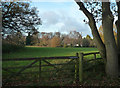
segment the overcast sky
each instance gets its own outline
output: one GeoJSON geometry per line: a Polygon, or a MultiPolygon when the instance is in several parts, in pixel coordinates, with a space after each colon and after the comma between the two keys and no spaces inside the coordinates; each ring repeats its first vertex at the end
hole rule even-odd
{"type": "Polygon", "coordinates": [[[37,8],[39,11],[39,16],[40,16],[42,21],[42,25],[39,26],[39,31],[42,32],[56,32],[69,33],[71,31],[75,30],[83,34],[82,35],[82,36],[86,36],[88,34],[92,37],[91,31],[88,25],[83,22],[84,19],[87,19],[83,13],[79,10],[79,6],[74,2],[33,2],[32,1],[31,6],[37,7],[37,8]]]}

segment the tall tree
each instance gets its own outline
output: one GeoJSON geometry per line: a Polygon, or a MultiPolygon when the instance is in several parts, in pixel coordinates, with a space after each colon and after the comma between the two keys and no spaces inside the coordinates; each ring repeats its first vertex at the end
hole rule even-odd
{"type": "Polygon", "coordinates": [[[87,17],[89,21],[88,23],[91,29],[93,37],[96,42],[97,47],[100,52],[101,56],[103,57],[101,58],[106,58],[105,52],[106,54],[105,46],[101,39],[101,38],[97,29],[96,22],[94,17],[93,14],[88,11],[87,8],[85,8],[84,4],[82,4],[84,3],[79,0],[75,0],[78,5],[79,5],[80,9],[87,17]]]}
{"type": "Polygon", "coordinates": [[[4,36],[6,35],[15,33],[19,31],[22,33],[34,32],[37,31],[37,25],[40,25],[41,23],[41,19],[39,18],[37,9],[35,7],[31,8],[29,4],[30,3],[16,2],[2,2],[2,35],[4,36]]]}
{"type": "Polygon", "coordinates": [[[55,36],[60,38],[60,32],[55,32],[55,36]]]}
{"type": "MultiPolygon", "coordinates": [[[[117,4],[118,10],[117,11],[118,15],[118,19],[115,23],[117,28],[117,42],[119,54],[119,59],[120,57],[120,25],[119,27],[120,23],[120,1],[119,0],[115,0],[118,1],[117,4]]],[[[120,64],[120,59],[119,62],[120,64]]]]}
{"type": "MultiPolygon", "coordinates": [[[[99,30],[98,30],[101,38],[104,43],[103,29],[102,24],[99,28],[99,30]]],[[[115,25],[115,23],[113,26],[113,30],[116,42],[117,44],[117,29],[115,25]]]]}
{"type": "Polygon", "coordinates": [[[7,37],[3,40],[7,43],[16,45],[23,46],[25,45],[25,36],[23,36],[21,32],[18,32],[13,35],[7,35],[7,37]]]}
{"type": "Polygon", "coordinates": [[[26,45],[31,45],[32,37],[30,32],[29,32],[27,37],[26,38],[26,45]]]}
{"type": "Polygon", "coordinates": [[[86,38],[89,42],[90,44],[89,45],[90,47],[94,47],[95,46],[95,42],[94,41],[90,36],[91,35],[87,35],[86,38]]]}
{"type": "MultiPolygon", "coordinates": [[[[102,58],[106,58],[107,62],[106,67],[106,71],[107,75],[111,76],[112,77],[118,77],[118,55],[117,48],[113,32],[113,22],[114,18],[111,11],[110,7],[110,3],[109,0],[107,0],[106,4],[105,2],[102,2],[102,4],[101,3],[99,4],[98,2],[94,2],[93,4],[97,4],[92,7],[94,8],[91,8],[91,12],[85,7],[84,3],[79,0],[75,0],[77,4],[78,4],[80,8],[87,17],[89,21],[88,23],[91,29],[93,37],[96,43],[98,50],[99,50],[102,57],[102,58]],[[102,14],[101,13],[102,17],[100,16],[98,16],[102,18],[103,34],[104,32],[104,35],[105,42],[104,44],[101,38],[97,29],[96,23],[98,19],[94,19],[99,15],[99,12],[97,11],[101,10],[102,14]],[[102,9],[99,9],[99,8],[95,10],[95,7],[97,6],[100,5],[100,6],[102,5],[102,9]],[[94,13],[95,11],[95,15],[94,13]]],[[[91,4],[91,2],[88,3],[91,4]]],[[[119,44],[118,45],[119,47],[119,44]]]]}
{"type": "Polygon", "coordinates": [[[70,33],[68,35],[70,39],[72,45],[75,46],[77,44],[81,45],[82,39],[82,37],[80,33],[76,31],[70,31],[70,33]]]}
{"type": "MultiPolygon", "coordinates": [[[[115,22],[117,29],[117,42],[118,52],[118,56],[119,60],[118,58],[119,64],[119,69],[120,67],[120,2],[119,0],[115,0],[118,1],[119,1],[119,2],[117,2],[118,11],[117,9],[118,16],[118,20],[115,22]]],[[[120,69],[119,70],[119,75],[120,73],[120,69]]]]}
{"type": "Polygon", "coordinates": [[[89,47],[90,46],[90,42],[88,38],[84,38],[82,41],[82,46],[85,47],[89,47]]]}
{"type": "Polygon", "coordinates": [[[51,47],[57,47],[61,45],[61,41],[59,37],[54,36],[51,41],[51,47]]]}
{"type": "Polygon", "coordinates": [[[42,46],[48,46],[49,44],[49,36],[47,35],[43,35],[43,36],[40,40],[41,47],[42,46]]]}
{"type": "Polygon", "coordinates": [[[38,33],[34,33],[32,34],[31,43],[33,45],[39,45],[39,41],[40,43],[39,38],[39,31],[38,33]]]}
{"type": "Polygon", "coordinates": [[[105,42],[104,40],[106,49],[107,52],[106,53],[107,62],[106,67],[106,73],[112,77],[118,77],[118,60],[117,47],[114,36],[113,31],[113,26],[114,16],[113,16],[111,11],[110,8],[110,4],[109,0],[107,1],[109,2],[102,2],[102,20],[103,30],[104,38],[105,42]]]}

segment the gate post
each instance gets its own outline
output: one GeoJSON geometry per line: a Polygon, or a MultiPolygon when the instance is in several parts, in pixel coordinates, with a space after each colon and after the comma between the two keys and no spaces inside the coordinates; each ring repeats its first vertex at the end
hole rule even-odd
{"type": "MultiPolygon", "coordinates": [[[[95,52],[94,57],[95,60],[94,63],[93,62],[94,66],[96,65],[96,54],[95,52]]],[[[94,73],[95,71],[95,67],[94,68],[94,73]]]]}
{"type": "Polygon", "coordinates": [[[83,80],[83,53],[80,53],[79,56],[79,82],[82,82],[83,80]]]}
{"type": "Polygon", "coordinates": [[[39,83],[41,80],[41,59],[39,59],[39,83]]]}
{"type": "MultiPolygon", "coordinates": [[[[78,75],[79,77],[78,71],[79,73],[78,69],[79,71],[78,67],[79,69],[78,59],[80,58],[76,58],[75,61],[75,82],[76,84],[79,80],[79,79],[78,75]]],[[[76,56],[79,57],[78,53],[76,53],[76,56]]]]}

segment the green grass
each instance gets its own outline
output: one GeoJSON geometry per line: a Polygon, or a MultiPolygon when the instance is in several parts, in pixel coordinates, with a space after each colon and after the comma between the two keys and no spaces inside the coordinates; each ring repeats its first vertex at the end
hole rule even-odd
{"type": "Polygon", "coordinates": [[[76,53],[79,52],[77,53],[84,52],[94,52],[98,51],[97,48],[48,48],[34,47],[25,47],[24,49],[17,52],[13,52],[4,54],[4,52],[2,57],[3,59],[6,58],[19,58],[34,57],[43,57],[58,56],[75,56],[76,53]]]}
{"type": "MultiPolygon", "coordinates": [[[[21,58],[38,57],[48,57],[53,56],[51,57],[56,56],[74,56],[77,54],[75,53],[86,52],[94,52],[99,51],[95,48],[49,48],[33,47],[26,47],[22,50],[20,50],[16,52],[7,53],[3,53],[3,59],[10,58],[8,59],[15,58],[21,58]]],[[[55,73],[55,71],[53,71],[50,73],[42,73],[42,77],[44,77],[48,79],[46,80],[51,80],[46,77],[51,77],[49,76],[53,75],[55,79],[60,77],[64,78],[64,77],[68,76],[68,78],[72,77],[72,81],[70,80],[69,79],[70,83],[73,82],[74,76],[74,65],[67,65],[65,66],[58,66],[58,68],[70,69],[71,70],[67,71],[66,70],[61,72],[55,73]],[[67,73],[71,73],[73,75],[68,75],[67,73]]],[[[31,63],[32,62],[34,61],[9,61],[7,62],[3,62],[2,66],[5,68],[10,67],[26,66],[26,65],[31,63]]],[[[28,75],[30,74],[23,75],[24,77],[24,81],[27,80],[32,77],[32,80],[37,79],[38,79],[38,74],[36,73],[37,74],[28,75]]],[[[47,60],[51,63],[54,64],[65,63],[69,61],[70,60],[47,60]]],[[[30,68],[28,70],[27,68],[24,72],[40,71],[39,70],[38,68],[30,68]]],[[[42,71],[54,70],[54,68],[52,67],[42,67],[42,71]]],[[[6,79],[6,77],[10,76],[11,73],[6,73],[8,72],[3,71],[3,79],[6,79]]],[[[22,80],[22,76],[18,76],[20,77],[15,77],[14,81],[15,79],[19,80],[22,80]]],[[[16,72],[20,70],[21,69],[11,69],[10,71],[16,72]]],[[[65,82],[61,82],[61,84],[58,83],[52,83],[52,85],[61,85],[65,82]]],[[[39,62],[35,63],[37,64],[33,64],[35,65],[39,65],[39,62]]],[[[45,66],[46,62],[45,64],[42,60],[42,65],[44,64],[45,66]]],[[[89,58],[92,57],[91,55],[89,58]]],[[[71,62],[74,63],[74,62],[75,61],[71,62]]],[[[47,83],[43,84],[46,85],[46,84],[47,83]]],[[[34,81],[33,83],[35,83],[34,81]]],[[[47,85],[49,85],[48,83],[47,85]]]]}
{"type": "MultiPolygon", "coordinates": [[[[3,59],[10,58],[8,59],[15,58],[25,58],[34,57],[38,57],[63,56],[75,56],[77,52],[78,53],[82,52],[87,53],[92,52],[96,52],[98,51],[97,48],[50,48],[32,47],[26,47],[22,50],[20,50],[16,52],[6,53],[4,54],[3,52],[3,59]]],[[[86,63],[82,64],[84,65],[83,68],[84,72],[83,79],[84,77],[84,82],[77,85],[81,85],[87,86],[94,85],[92,86],[97,85],[99,86],[104,85],[109,86],[109,84],[112,85],[118,85],[120,84],[120,80],[116,80],[108,81],[109,79],[106,77],[105,72],[105,65],[103,60],[99,60],[95,62],[93,61],[86,63]]],[[[75,83],[74,85],[74,65],[65,65],[61,66],[57,66],[58,68],[71,69],[69,70],[60,71],[56,73],[54,72],[56,71],[46,72],[40,73],[42,74],[41,77],[43,77],[42,81],[43,84],[41,85],[46,86],[52,85],[50,86],[60,85],[64,85],[65,82],[67,82],[67,85],[70,86],[76,85],[75,83]],[[52,75],[52,78],[56,79],[61,77],[63,79],[67,79],[64,77],[70,78],[72,79],[64,82],[60,81],[56,83],[52,82],[53,83],[47,83],[43,81],[44,80],[48,81],[52,80],[47,77],[51,77],[52,75]]],[[[12,80],[15,80],[15,83],[7,84],[8,85],[27,85],[31,84],[33,86],[40,84],[38,81],[38,73],[34,74],[26,74],[14,77],[15,78],[10,79],[10,82],[12,82],[12,80]]],[[[34,61],[7,61],[9,62],[4,62],[3,61],[2,66],[7,68],[8,67],[12,67],[25,66],[34,61]]],[[[58,59],[60,60],[46,60],[53,64],[65,63],[69,61],[70,60],[64,60],[58,59]]],[[[28,68],[22,73],[27,72],[31,73],[29,72],[39,71],[39,68],[28,68]]],[[[42,67],[42,71],[46,71],[53,70],[55,69],[52,67],[50,67],[46,66],[48,67],[42,67]]],[[[7,77],[10,76],[11,73],[6,73],[8,72],[3,71],[3,79],[9,78],[7,77]]],[[[88,55],[90,56],[85,56],[84,59],[85,61],[89,59],[93,59],[95,57],[92,55],[88,55]]],[[[11,71],[16,72],[20,70],[21,69],[8,69],[11,71]]],[[[42,61],[42,65],[45,65],[46,63],[42,61]]],[[[37,63],[33,65],[39,65],[39,62],[37,62],[37,63]]],[[[100,55],[97,55],[97,57],[100,57],[100,55]]],[[[74,63],[74,62],[75,61],[71,62],[74,63]]]]}

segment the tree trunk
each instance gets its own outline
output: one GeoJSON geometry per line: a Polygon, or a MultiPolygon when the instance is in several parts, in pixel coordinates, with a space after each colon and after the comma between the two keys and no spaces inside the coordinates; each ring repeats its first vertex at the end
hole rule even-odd
{"type": "Polygon", "coordinates": [[[107,75],[113,78],[118,77],[118,60],[117,47],[114,36],[113,31],[113,24],[114,18],[111,11],[110,10],[110,4],[109,0],[107,1],[109,2],[102,2],[102,19],[103,31],[105,43],[106,51],[107,62],[106,67],[106,71],[107,75]]]}
{"type": "Polygon", "coordinates": [[[98,50],[99,50],[102,57],[102,58],[106,59],[106,54],[105,45],[103,43],[103,41],[102,41],[97,29],[94,18],[92,17],[90,18],[93,18],[89,20],[89,25],[92,31],[92,34],[97,46],[98,50]]]}
{"type": "Polygon", "coordinates": [[[87,17],[89,20],[89,25],[91,29],[93,37],[97,46],[98,50],[99,50],[102,57],[103,58],[105,59],[106,57],[106,53],[105,46],[103,42],[104,41],[102,41],[97,29],[94,17],[93,16],[84,6],[83,3],[77,0],[75,0],[76,2],[79,6],[81,11],[83,11],[83,12],[87,17]]]}
{"type": "Polygon", "coordinates": [[[117,33],[117,40],[118,50],[120,53],[120,24],[119,26],[120,22],[120,1],[118,2],[117,3],[118,9],[117,13],[118,11],[118,20],[116,21],[117,33]]]}
{"type": "Polygon", "coordinates": [[[117,28],[117,40],[118,52],[118,56],[119,68],[119,76],[120,74],[120,1],[118,2],[117,3],[118,9],[117,13],[118,11],[118,19],[115,23],[117,28]]]}

